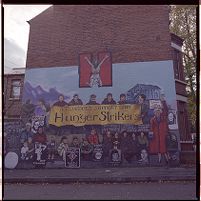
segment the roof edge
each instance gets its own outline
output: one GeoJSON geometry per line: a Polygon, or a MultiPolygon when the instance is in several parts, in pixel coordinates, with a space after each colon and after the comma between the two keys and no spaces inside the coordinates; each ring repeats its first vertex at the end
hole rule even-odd
{"type": "Polygon", "coordinates": [[[31,19],[26,22],[30,25],[31,21],[32,22],[42,15],[46,14],[51,8],[52,10],[54,6],[52,4],[51,6],[40,13],[31,19]]]}

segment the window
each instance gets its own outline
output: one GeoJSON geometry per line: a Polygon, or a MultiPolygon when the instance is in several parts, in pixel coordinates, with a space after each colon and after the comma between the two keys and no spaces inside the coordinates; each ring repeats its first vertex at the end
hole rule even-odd
{"type": "Polygon", "coordinates": [[[182,67],[183,69],[182,60],[182,55],[180,51],[175,49],[173,49],[173,59],[174,65],[173,63],[174,67],[174,71],[175,79],[183,80],[183,71],[182,67]]]}
{"type": "Polygon", "coordinates": [[[21,86],[21,80],[12,80],[11,91],[11,98],[18,99],[20,98],[21,86]]]}

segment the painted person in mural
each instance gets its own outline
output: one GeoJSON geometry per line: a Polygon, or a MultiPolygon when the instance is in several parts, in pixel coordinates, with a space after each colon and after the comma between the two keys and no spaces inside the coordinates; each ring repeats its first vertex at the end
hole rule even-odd
{"type": "Polygon", "coordinates": [[[70,147],[76,148],[80,148],[80,143],[78,137],[74,136],[76,137],[73,137],[72,144],[71,142],[70,147]]]}
{"type": "Polygon", "coordinates": [[[148,161],[148,149],[149,143],[147,135],[143,132],[140,132],[140,133],[137,138],[138,140],[138,154],[139,162],[143,162],[147,163],[148,161]]]}
{"type": "Polygon", "coordinates": [[[147,136],[144,132],[140,132],[140,133],[137,138],[138,139],[138,143],[139,151],[141,151],[143,149],[149,150],[148,149],[149,142],[147,136]]]}
{"type": "Polygon", "coordinates": [[[48,160],[52,160],[50,161],[54,162],[54,160],[56,152],[56,145],[55,136],[51,136],[50,139],[47,144],[48,156],[48,160]]]}
{"type": "Polygon", "coordinates": [[[138,142],[137,138],[136,133],[132,132],[134,133],[131,133],[131,137],[130,144],[129,145],[132,153],[132,157],[133,159],[135,155],[137,159],[138,155],[138,142]]]}
{"type": "Polygon", "coordinates": [[[46,116],[47,110],[45,102],[43,99],[39,99],[34,111],[34,115],[37,116],[46,116]]]}
{"type": "Polygon", "coordinates": [[[149,145],[149,152],[152,154],[158,154],[158,162],[161,163],[161,158],[162,154],[164,154],[166,161],[166,163],[169,163],[169,155],[167,152],[166,142],[166,138],[168,133],[168,129],[166,117],[165,117],[161,108],[156,108],[154,111],[154,117],[151,118],[150,123],[150,131],[153,132],[153,138],[150,142],[149,145]]]}
{"type": "Polygon", "coordinates": [[[39,99],[36,107],[35,108],[34,115],[36,116],[40,116],[44,117],[44,125],[47,126],[48,126],[49,116],[50,109],[50,105],[45,102],[44,99],[39,99]]]}
{"type": "Polygon", "coordinates": [[[120,94],[120,99],[117,104],[127,104],[126,95],[124,94],[120,94]]]}
{"type": "Polygon", "coordinates": [[[62,94],[60,94],[58,98],[58,101],[53,104],[53,106],[57,106],[62,107],[68,105],[67,102],[64,101],[64,95],[62,94]]]}
{"type": "Polygon", "coordinates": [[[89,144],[89,143],[86,138],[83,138],[81,143],[80,146],[81,156],[83,160],[91,160],[92,158],[93,145],[89,144]]]}
{"type": "Polygon", "coordinates": [[[44,132],[44,127],[40,126],[39,125],[37,133],[33,136],[33,139],[34,143],[37,142],[42,144],[46,144],[47,140],[47,137],[45,133],[44,132]]]}
{"type": "Polygon", "coordinates": [[[31,123],[26,123],[26,125],[25,130],[23,130],[20,136],[20,141],[22,145],[25,141],[27,141],[30,136],[32,138],[34,134],[32,133],[31,128],[31,123]]]}
{"type": "Polygon", "coordinates": [[[112,141],[113,143],[113,147],[116,146],[117,146],[118,149],[120,149],[121,145],[121,139],[118,132],[116,131],[114,134],[112,141]]]}
{"type": "Polygon", "coordinates": [[[146,96],[144,94],[140,94],[138,100],[139,103],[141,107],[141,113],[140,118],[142,118],[143,125],[144,124],[148,124],[149,122],[148,113],[149,107],[146,103],[146,96]]]}
{"type": "Polygon", "coordinates": [[[90,97],[89,103],[88,101],[86,104],[87,105],[100,105],[100,104],[96,102],[96,95],[95,94],[91,94],[90,97]]]}
{"type": "MultiPolygon", "coordinates": [[[[80,99],[78,94],[74,94],[72,99],[68,104],[69,106],[82,105],[83,105],[83,103],[81,99],[80,99]]],[[[72,125],[70,126],[69,127],[71,131],[71,133],[77,133],[82,132],[83,128],[84,127],[77,127],[72,125]]]]}
{"type": "Polygon", "coordinates": [[[29,137],[28,139],[28,143],[27,141],[29,150],[28,153],[28,158],[31,159],[33,158],[34,154],[34,149],[33,138],[29,137]]]}
{"type": "Polygon", "coordinates": [[[31,122],[32,117],[34,114],[35,107],[34,104],[32,104],[30,99],[26,100],[25,104],[22,105],[21,111],[21,115],[23,123],[26,124],[27,122],[31,122]]]}
{"type": "Polygon", "coordinates": [[[121,135],[121,145],[120,145],[122,152],[122,156],[123,162],[124,162],[128,161],[126,162],[131,163],[132,155],[131,145],[131,141],[130,137],[127,132],[128,131],[123,131],[121,135]]]}
{"type": "MultiPolygon", "coordinates": [[[[116,141],[113,141],[113,149],[111,149],[109,154],[110,158],[110,161],[115,163],[118,162],[116,163],[121,163],[122,158],[122,154],[120,148],[120,142],[118,140],[114,140],[116,141]]],[[[117,134],[115,138],[117,139],[117,134]]],[[[118,134],[118,132],[115,133],[118,134]]]]}
{"type": "MultiPolygon", "coordinates": [[[[95,94],[91,94],[90,97],[89,101],[85,104],[88,105],[101,105],[97,102],[96,101],[96,95],[95,94]]],[[[85,125],[85,129],[87,130],[91,130],[93,128],[97,128],[95,129],[100,130],[101,126],[99,125],[92,125],[94,126],[89,125],[85,125]]]]}
{"type": "Polygon", "coordinates": [[[69,148],[68,141],[67,137],[65,136],[64,135],[61,139],[60,143],[57,149],[57,151],[60,157],[62,157],[63,160],[65,160],[66,152],[69,148]]]}
{"type": "Polygon", "coordinates": [[[89,83],[86,83],[91,87],[101,87],[102,85],[101,77],[100,76],[100,72],[101,66],[108,57],[109,59],[109,57],[107,54],[100,63],[99,63],[97,59],[95,59],[94,58],[93,63],[87,58],[89,57],[85,57],[85,59],[91,67],[91,72],[90,79],[89,83]]]}
{"type": "Polygon", "coordinates": [[[31,136],[30,138],[29,136],[28,141],[24,141],[23,146],[21,148],[21,152],[20,150],[21,154],[21,159],[23,160],[27,160],[25,161],[30,160],[33,158],[34,154],[34,146],[32,140],[31,136]]]}
{"type": "Polygon", "coordinates": [[[73,97],[73,99],[68,103],[70,106],[77,105],[83,105],[83,103],[81,99],[80,99],[78,94],[74,94],[73,97]]]}
{"type": "Polygon", "coordinates": [[[109,152],[112,148],[113,150],[113,143],[112,134],[110,130],[107,130],[105,134],[104,133],[103,142],[103,154],[104,158],[110,157],[109,156],[109,152]]]}
{"type": "Polygon", "coordinates": [[[23,144],[23,145],[21,149],[21,159],[24,160],[28,160],[28,152],[29,150],[27,141],[26,140],[23,144]]]}
{"type": "Polygon", "coordinates": [[[41,159],[46,160],[47,158],[47,153],[48,155],[47,151],[46,146],[47,148],[46,142],[47,144],[47,137],[45,133],[44,132],[44,127],[40,126],[39,127],[37,133],[34,135],[33,140],[33,141],[35,145],[35,157],[38,157],[33,160],[37,160],[41,159]]]}
{"type": "Polygon", "coordinates": [[[112,93],[108,93],[106,97],[102,102],[102,104],[106,104],[107,105],[112,104],[116,104],[116,102],[113,98],[112,93]]]}
{"type": "Polygon", "coordinates": [[[99,137],[95,128],[92,128],[90,133],[87,137],[88,142],[93,145],[99,144],[99,137]]]}

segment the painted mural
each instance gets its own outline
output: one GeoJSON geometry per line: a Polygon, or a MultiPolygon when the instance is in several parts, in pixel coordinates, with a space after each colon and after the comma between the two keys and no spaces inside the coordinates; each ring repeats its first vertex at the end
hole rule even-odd
{"type": "Polygon", "coordinates": [[[19,138],[19,168],[21,163],[25,167],[39,167],[54,168],[58,167],[69,168],[91,167],[120,166],[135,166],[179,164],[179,137],[177,121],[177,117],[176,96],[172,61],[135,62],[133,63],[118,63],[112,64],[110,53],[99,53],[96,60],[89,54],[81,54],[80,59],[79,66],[75,66],[27,69],[25,75],[22,112],[22,125],[23,129],[19,138]]]}

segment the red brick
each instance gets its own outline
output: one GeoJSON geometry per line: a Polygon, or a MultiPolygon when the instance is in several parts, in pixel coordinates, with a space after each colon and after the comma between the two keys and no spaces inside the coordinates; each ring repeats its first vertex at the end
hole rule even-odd
{"type": "Polygon", "coordinates": [[[100,6],[96,5],[90,6],[81,6],[57,5],[48,9],[30,21],[30,32],[29,45],[27,57],[27,62],[26,66],[29,68],[38,67],[48,67],[61,66],[78,65],[78,54],[84,52],[89,52],[96,53],[103,50],[110,50],[112,54],[113,63],[128,62],[162,60],[167,60],[172,59],[170,43],[169,22],[169,9],[167,5],[157,6],[149,5],[143,6],[138,5],[128,6],[100,6]],[[160,49],[160,55],[158,52],[160,49]]]}

